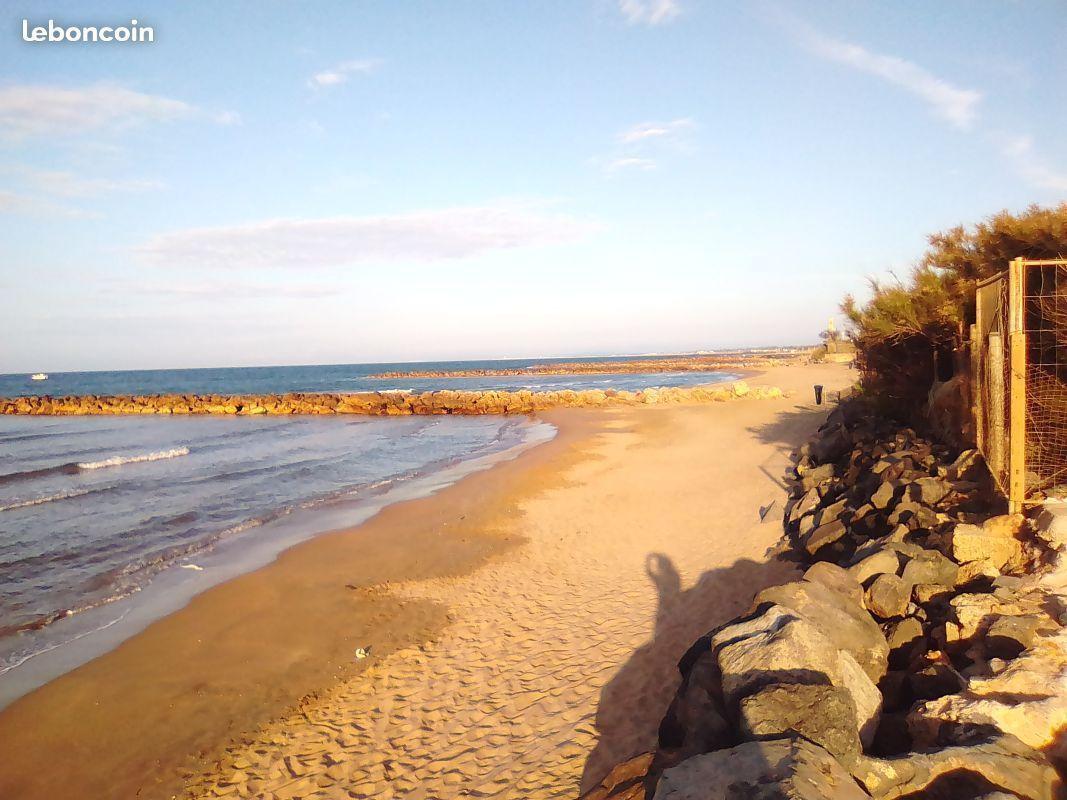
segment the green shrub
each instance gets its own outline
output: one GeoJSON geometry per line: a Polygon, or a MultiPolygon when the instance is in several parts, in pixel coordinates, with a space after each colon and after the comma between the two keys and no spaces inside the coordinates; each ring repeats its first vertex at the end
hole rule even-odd
{"type": "Polygon", "coordinates": [[[1067,203],[1051,208],[1032,206],[1017,216],[1005,210],[970,228],[959,226],[929,237],[929,248],[906,281],[886,283],[871,280],[872,295],[863,306],[847,295],[841,306],[852,326],[852,339],[857,349],[856,366],[861,372],[863,390],[876,395],[893,411],[910,417],[921,410],[933,381],[948,378],[958,366],[970,324],[974,321],[975,281],[1002,272],[1014,257],[1037,259],[1060,258],[1067,252],[1067,203]]]}

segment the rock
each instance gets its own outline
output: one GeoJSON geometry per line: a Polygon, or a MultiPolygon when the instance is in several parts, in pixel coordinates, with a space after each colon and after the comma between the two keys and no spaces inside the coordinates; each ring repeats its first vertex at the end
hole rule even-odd
{"type": "Polygon", "coordinates": [[[981,476],[984,462],[979,452],[973,449],[963,451],[953,463],[944,470],[944,477],[950,481],[973,480],[981,476]]]}
{"type": "Polygon", "coordinates": [[[712,636],[712,648],[716,654],[722,677],[723,697],[728,711],[739,708],[741,700],[769,685],[785,683],[828,684],[845,690],[850,694],[856,709],[856,728],[863,743],[868,743],[876,728],[882,698],[876,686],[851,655],[836,648],[832,640],[816,626],[785,607],[772,605],[756,618],[725,626],[712,636]]]}
{"type": "Polygon", "coordinates": [[[821,747],[802,739],[782,739],[744,743],[733,748],[693,757],[664,772],[656,788],[654,800],[821,800],[863,800],[869,797],[836,759],[821,747]]]}
{"type": "Polygon", "coordinates": [[[956,587],[966,587],[977,581],[984,579],[991,581],[1000,576],[1000,570],[990,561],[984,559],[960,564],[956,583],[956,587]]]}
{"type": "Polygon", "coordinates": [[[835,647],[850,654],[874,683],[887,671],[888,646],[880,629],[862,605],[841,601],[841,595],[819,583],[802,581],[784,584],[763,590],[753,599],[754,608],[769,603],[788,609],[811,623],[833,642],[835,647]]]}
{"type": "Polygon", "coordinates": [[[847,532],[847,528],[841,520],[836,519],[826,524],[818,527],[808,534],[803,543],[804,549],[812,556],[824,547],[840,540],[847,532]]]}
{"type": "Polygon", "coordinates": [[[681,758],[729,746],[737,742],[737,737],[731,725],[726,721],[722,698],[721,677],[715,655],[710,649],[710,640],[701,640],[684,656],[680,665],[683,680],[659,728],[659,747],[672,751],[674,757],[681,758]]]}
{"type": "Polygon", "coordinates": [[[881,619],[890,619],[903,616],[906,612],[910,601],[911,590],[909,585],[896,575],[888,573],[884,573],[877,576],[866,590],[865,599],[865,605],[870,612],[881,619]]]}
{"type": "Polygon", "coordinates": [[[852,448],[852,439],[843,425],[837,424],[821,432],[811,445],[811,457],[818,463],[823,464],[837,461],[852,448]]]}
{"type": "Polygon", "coordinates": [[[1043,539],[1054,549],[1062,549],[1067,543],[1067,502],[1050,500],[1045,502],[1035,521],[1035,529],[1039,537],[1043,539]]]}
{"type": "Polygon", "coordinates": [[[814,487],[820,486],[833,479],[835,473],[834,464],[828,463],[814,468],[802,476],[800,483],[802,487],[805,491],[814,487]]]}
{"type": "Polygon", "coordinates": [[[990,791],[1006,791],[1026,800],[1051,800],[1059,783],[1056,773],[1043,755],[1012,736],[992,733],[980,729],[960,731],[955,738],[961,743],[929,752],[915,753],[889,758],[861,758],[852,773],[873,797],[881,798],[916,797],[972,798],[990,791]]]}
{"type": "Polygon", "coordinates": [[[912,595],[916,603],[924,605],[937,600],[947,600],[952,596],[953,588],[940,584],[928,584],[918,583],[913,588],[912,595]]]}
{"type": "Polygon", "coordinates": [[[610,772],[598,786],[582,796],[582,800],[644,800],[647,793],[648,772],[654,757],[653,753],[644,753],[618,765],[610,772]]]}
{"type": "Polygon", "coordinates": [[[891,667],[900,669],[905,666],[926,649],[926,641],[921,623],[914,617],[907,617],[891,626],[887,635],[887,643],[890,649],[889,663],[891,667]]]}
{"type": "Polygon", "coordinates": [[[870,498],[870,503],[874,508],[882,510],[888,509],[891,506],[895,499],[897,488],[892,482],[887,481],[880,484],[878,488],[870,498]]]}
{"type": "Polygon", "coordinates": [[[1061,763],[1067,759],[1067,741],[1062,733],[1067,723],[1067,630],[1052,636],[1037,639],[1032,647],[1007,664],[1002,671],[990,677],[970,679],[965,694],[944,696],[916,707],[909,715],[909,726],[918,747],[933,746],[949,732],[966,726],[991,725],[1018,738],[1031,747],[1044,751],[1061,763]]]}
{"type": "Polygon", "coordinates": [[[985,635],[986,651],[996,657],[1008,659],[1015,658],[1033,643],[1041,622],[1039,618],[1032,616],[1000,616],[989,627],[985,635]]]}
{"type": "Polygon", "coordinates": [[[839,519],[846,509],[846,500],[842,499],[817,511],[815,515],[817,526],[822,526],[839,519]]]}
{"type": "Polygon", "coordinates": [[[907,490],[909,498],[915,502],[927,506],[933,506],[940,502],[950,492],[950,487],[943,479],[936,477],[924,477],[914,481],[909,485],[907,490]]]}
{"type": "Polygon", "coordinates": [[[870,578],[880,574],[896,574],[900,568],[900,560],[896,551],[885,549],[875,551],[847,569],[849,574],[860,583],[866,583],[870,578]]]}
{"type": "Polygon", "coordinates": [[[796,523],[804,516],[814,511],[817,507],[820,500],[820,496],[816,488],[813,487],[803,494],[794,504],[790,510],[789,522],[796,523]]]}
{"type": "Polygon", "coordinates": [[[934,550],[925,550],[920,554],[908,560],[901,575],[902,580],[909,585],[920,584],[935,584],[947,587],[951,587],[955,585],[958,575],[959,566],[940,553],[934,550]]]}
{"type": "Polygon", "coordinates": [[[795,684],[772,684],[741,700],[739,725],[744,739],[775,739],[798,735],[823,747],[843,764],[847,765],[855,761],[861,751],[861,745],[855,723],[857,710],[851,696],[843,689],[829,685],[795,684]]]}
{"type": "Polygon", "coordinates": [[[997,618],[1007,615],[1024,615],[1033,610],[1033,604],[1027,605],[1012,601],[1004,601],[991,594],[979,593],[962,593],[953,598],[950,603],[960,628],[960,638],[970,639],[983,634],[997,618]]]}
{"type": "Polygon", "coordinates": [[[859,607],[863,602],[864,590],[861,584],[846,570],[830,562],[817,562],[804,573],[803,580],[820,584],[836,592],[859,607]]]}
{"type": "Polygon", "coordinates": [[[987,562],[1001,570],[1008,562],[1018,559],[1021,555],[1021,545],[1007,526],[1001,524],[981,527],[968,524],[958,524],[951,533],[951,546],[952,556],[957,562],[964,563],[979,561],[987,562]]]}

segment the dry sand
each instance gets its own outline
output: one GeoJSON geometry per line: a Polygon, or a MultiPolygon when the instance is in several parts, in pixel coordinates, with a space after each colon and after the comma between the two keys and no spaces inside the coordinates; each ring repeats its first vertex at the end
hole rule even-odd
{"type": "Polygon", "coordinates": [[[211,590],[114,651],[33,693],[0,714],[0,797],[412,797],[572,797],[595,784],[614,763],[654,746],[656,726],[677,684],[675,662],[694,639],[747,606],[755,590],[790,576],[793,566],[767,556],[779,541],[787,453],[818,425],[827,410],[810,404],[813,382],[840,389],[854,378],[846,366],[776,367],[751,383],[797,390],[795,397],[669,408],[555,412],[545,415],[561,427],[557,440],[427,498],[391,507],[365,525],[298,545],[269,566],[211,590]],[[354,659],[354,647],[369,645],[370,658],[354,659]],[[776,502],[762,523],[759,508],[776,502]]]}

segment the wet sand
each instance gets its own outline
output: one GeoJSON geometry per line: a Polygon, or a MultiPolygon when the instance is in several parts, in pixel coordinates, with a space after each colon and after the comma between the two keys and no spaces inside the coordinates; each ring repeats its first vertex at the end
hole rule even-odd
{"type": "Polygon", "coordinates": [[[652,746],[658,721],[676,685],[674,662],[695,637],[747,606],[754,590],[789,575],[791,565],[766,558],[781,536],[782,475],[789,450],[815,428],[826,411],[810,405],[811,383],[843,388],[855,375],[843,366],[776,367],[751,383],[798,389],[796,397],[667,408],[559,411],[544,415],[561,428],[556,440],[426,498],[392,506],[356,529],[322,536],[289,550],[270,566],[210,590],[121,647],[22,699],[0,714],[0,797],[456,797],[572,797],[594,784],[613,763],[652,746]],[[762,523],[757,511],[772,500],[777,503],[762,523]],[[353,657],[359,646],[372,646],[367,659],[353,657]]]}

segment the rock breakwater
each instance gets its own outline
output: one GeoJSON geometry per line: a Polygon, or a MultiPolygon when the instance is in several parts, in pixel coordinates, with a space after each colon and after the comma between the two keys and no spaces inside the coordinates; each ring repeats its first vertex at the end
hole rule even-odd
{"type": "Polygon", "coordinates": [[[610,361],[592,361],[537,364],[519,368],[492,368],[449,370],[410,370],[390,371],[376,374],[370,377],[384,379],[433,378],[455,378],[539,375],[624,374],[642,374],[672,372],[710,372],[734,369],[755,369],[781,365],[796,361],[801,355],[808,352],[810,348],[795,348],[772,354],[741,356],[737,354],[665,357],[610,361]]]}
{"type": "Polygon", "coordinates": [[[162,395],[78,396],[62,397],[40,396],[0,398],[0,415],[120,415],[124,414],[233,415],[313,415],[356,414],[380,416],[395,415],[449,415],[522,414],[562,407],[599,407],[719,402],[740,398],[775,398],[783,395],[776,387],[750,387],[742,381],[723,386],[650,388],[635,392],[622,390],[498,391],[367,392],[355,393],[295,393],[275,395],[162,395]]]}
{"type": "Polygon", "coordinates": [[[801,579],[759,592],[746,614],[706,634],[680,659],[681,685],[661,724],[658,749],[619,766],[588,797],[668,800],[752,797],[814,800],[918,797],[1051,799],[1064,789],[1057,771],[1067,756],[1067,615],[1067,515],[1046,510],[1037,520],[1004,515],[981,457],[973,450],[958,453],[877,417],[857,399],[835,409],[817,436],[796,453],[791,498],[784,515],[788,544],[807,568],[801,579]]]}

